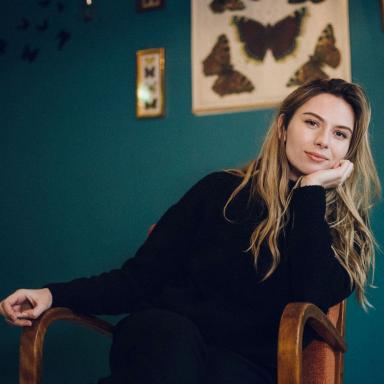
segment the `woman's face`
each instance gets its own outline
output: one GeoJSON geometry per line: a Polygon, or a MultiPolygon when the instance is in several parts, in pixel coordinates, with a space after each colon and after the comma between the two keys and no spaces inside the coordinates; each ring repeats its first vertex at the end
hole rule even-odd
{"type": "MultiPolygon", "coordinates": [[[[354,126],[354,113],[352,107],[345,101],[341,98],[328,93],[324,93],[313,97],[296,110],[289,123],[287,129],[284,133],[285,137],[286,153],[289,163],[289,179],[294,180],[303,175],[307,175],[317,171],[330,168],[340,160],[344,158],[348,151],[354,126]]],[[[279,122],[283,122],[281,116],[279,122]]]]}

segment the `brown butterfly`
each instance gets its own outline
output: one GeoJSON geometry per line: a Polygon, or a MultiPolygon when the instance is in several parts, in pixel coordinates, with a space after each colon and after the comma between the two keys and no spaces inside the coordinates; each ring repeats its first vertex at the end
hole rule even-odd
{"type": "Polygon", "coordinates": [[[245,9],[245,6],[241,0],[213,0],[210,4],[210,6],[211,10],[215,13],[222,13],[226,10],[233,11],[241,10],[245,9]]]}
{"type": "Polygon", "coordinates": [[[330,77],[321,68],[326,64],[334,69],[339,66],[341,59],[341,54],[339,50],[335,45],[336,40],[335,40],[333,28],[331,24],[328,24],[324,29],[319,37],[316,45],[314,54],[310,56],[308,61],[298,69],[288,81],[287,86],[291,86],[300,85],[308,81],[316,79],[324,79],[330,77]]]}
{"type": "Polygon", "coordinates": [[[305,7],[295,10],[294,14],[287,16],[273,25],[269,24],[265,26],[258,21],[244,17],[237,16],[233,16],[232,21],[237,28],[240,40],[244,43],[244,48],[247,55],[252,58],[259,61],[263,60],[268,49],[271,49],[273,55],[276,60],[280,60],[289,54],[293,52],[296,46],[296,38],[300,35],[301,25],[303,18],[307,12],[305,7]]]}
{"type": "Polygon", "coordinates": [[[254,87],[250,80],[240,72],[233,69],[233,65],[231,64],[229,43],[225,34],[221,34],[218,38],[216,43],[207,57],[203,60],[203,72],[205,76],[219,75],[212,87],[213,91],[222,96],[230,94],[248,92],[253,92],[254,87]]]}

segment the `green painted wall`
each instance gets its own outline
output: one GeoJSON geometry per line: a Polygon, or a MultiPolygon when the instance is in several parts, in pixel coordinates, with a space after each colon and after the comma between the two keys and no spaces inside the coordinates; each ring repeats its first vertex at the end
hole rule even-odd
{"type": "MultiPolygon", "coordinates": [[[[5,54],[0,56],[0,298],[19,287],[40,287],[43,283],[97,273],[118,266],[128,257],[132,256],[145,237],[146,229],[193,183],[209,171],[242,164],[257,154],[266,127],[271,117],[271,111],[259,111],[196,118],[191,113],[190,44],[190,1],[168,0],[165,10],[137,15],[131,1],[96,1],[96,19],[90,23],[82,22],[79,10],[80,1],[67,1],[65,12],[57,13],[55,0],[46,8],[39,7],[38,1],[2,0],[0,16],[0,37],[9,42],[5,54]],[[166,48],[167,116],[162,119],[137,121],[134,114],[135,53],[138,49],[161,46],[166,48]],[[15,28],[24,15],[37,24],[47,17],[50,23],[46,32],[22,31],[15,28]],[[32,65],[20,59],[21,49],[26,42],[41,49],[38,59],[32,65]],[[63,27],[71,32],[72,38],[62,52],[56,49],[55,35],[63,27]]],[[[350,15],[353,79],[364,86],[372,101],[373,115],[371,135],[373,150],[382,180],[384,175],[382,147],[384,143],[382,98],[384,59],[384,32],[380,31],[379,1],[350,0],[350,15]]],[[[46,383],[91,383],[107,372],[108,340],[71,325],[56,324],[47,337],[45,368],[46,383]]],[[[351,299],[348,304],[347,331],[349,350],[346,356],[346,383],[384,383],[380,343],[384,338],[382,325],[384,297],[381,288],[383,281],[383,262],[379,253],[376,273],[378,289],[370,291],[370,298],[377,308],[366,315],[351,299]]],[[[5,322],[0,324],[0,382],[12,384],[17,381],[18,329],[7,326],[5,322]]],[[[373,227],[379,243],[384,244],[381,228],[384,223],[383,204],[373,211],[373,227]]]]}

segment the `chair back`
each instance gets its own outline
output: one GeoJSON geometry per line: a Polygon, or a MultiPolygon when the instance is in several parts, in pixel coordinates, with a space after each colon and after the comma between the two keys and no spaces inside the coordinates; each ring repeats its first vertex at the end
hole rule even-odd
{"type": "MultiPolygon", "coordinates": [[[[343,380],[343,353],[333,351],[331,347],[325,342],[314,340],[303,350],[303,384],[341,384],[343,380]]],[[[327,316],[330,321],[338,331],[343,338],[345,334],[345,313],[346,305],[345,300],[329,309],[327,316]]]]}

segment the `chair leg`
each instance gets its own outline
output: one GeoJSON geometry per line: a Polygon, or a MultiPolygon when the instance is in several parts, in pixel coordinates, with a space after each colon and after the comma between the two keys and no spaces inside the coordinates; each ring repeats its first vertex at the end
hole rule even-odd
{"type": "Polygon", "coordinates": [[[21,334],[19,352],[19,384],[40,384],[41,380],[42,356],[42,348],[44,339],[44,335],[41,336],[36,328],[32,325],[31,327],[24,327],[21,334]]]}

